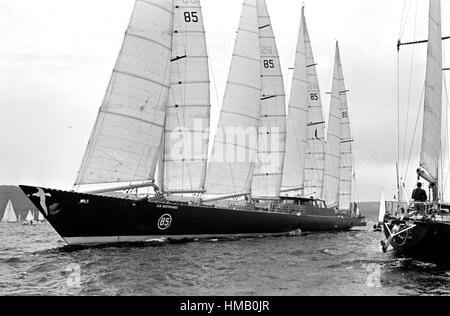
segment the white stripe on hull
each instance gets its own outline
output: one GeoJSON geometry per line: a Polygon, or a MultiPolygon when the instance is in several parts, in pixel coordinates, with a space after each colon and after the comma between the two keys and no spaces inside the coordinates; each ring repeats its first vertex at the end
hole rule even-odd
{"type": "Polygon", "coordinates": [[[299,230],[286,233],[274,233],[252,234],[239,234],[231,235],[227,234],[219,235],[171,235],[163,236],[165,235],[151,236],[122,236],[100,237],[69,237],[64,239],[68,245],[86,245],[103,244],[126,243],[141,242],[156,241],[160,241],[166,239],[174,240],[195,239],[203,239],[226,238],[235,238],[258,237],[270,237],[274,236],[287,235],[292,233],[299,232],[299,230]]]}

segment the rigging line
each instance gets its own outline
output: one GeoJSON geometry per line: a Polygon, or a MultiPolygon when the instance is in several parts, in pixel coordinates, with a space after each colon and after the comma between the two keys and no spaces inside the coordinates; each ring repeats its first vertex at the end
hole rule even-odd
{"type": "Polygon", "coordinates": [[[401,38],[402,33],[403,25],[405,14],[406,7],[406,3],[407,3],[411,0],[404,0],[402,12],[402,17],[401,17],[399,33],[399,38],[401,38]]]}
{"type": "MultiPolygon", "coordinates": [[[[408,2],[409,5],[407,10],[403,11],[402,22],[401,28],[399,36],[399,38],[402,38],[408,22],[409,13],[411,9],[412,1],[408,0],[405,0],[405,2],[408,2]]],[[[416,0],[416,6],[418,5],[416,0]]],[[[406,5],[406,3],[404,4],[406,5]]]]}
{"type": "Polygon", "coordinates": [[[412,153],[414,146],[416,135],[417,133],[420,116],[421,113],[423,108],[422,105],[424,101],[425,90],[425,86],[423,89],[423,90],[419,108],[417,117],[413,136],[411,144],[408,162],[406,171],[404,177],[404,183],[408,182],[407,181],[410,165],[412,158],[412,153]]]}
{"type": "MultiPolygon", "coordinates": [[[[402,170],[404,166],[403,165],[405,161],[406,155],[406,149],[407,139],[409,127],[409,115],[411,107],[412,87],[412,81],[414,70],[415,47],[415,45],[412,49],[411,62],[410,70],[409,87],[408,97],[407,108],[407,115],[405,127],[405,130],[403,146],[403,152],[402,161],[400,165],[400,170],[402,170]]],[[[413,38],[416,38],[417,30],[417,28],[418,6],[416,4],[416,9],[415,20],[413,38]]],[[[400,95],[399,97],[399,108],[400,106],[400,95]]],[[[400,78],[399,80],[399,86],[400,84],[400,78]]],[[[400,91],[400,86],[399,89],[400,91]]]]}

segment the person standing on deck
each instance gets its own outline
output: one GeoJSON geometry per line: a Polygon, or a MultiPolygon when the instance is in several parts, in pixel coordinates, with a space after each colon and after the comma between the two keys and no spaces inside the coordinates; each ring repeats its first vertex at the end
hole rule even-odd
{"type": "Polygon", "coordinates": [[[424,211],[425,209],[425,207],[424,202],[425,204],[428,200],[428,197],[426,191],[422,189],[422,183],[418,182],[417,187],[413,192],[412,198],[414,202],[416,212],[417,211],[424,211]]]}
{"type": "Polygon", "coordinates": [[[427,202],[428,198],[426,191],[422,189],[422,183],[418,182],[417,187],[413,192],[412,199],[416,202],[424,203],[427,202]]]}

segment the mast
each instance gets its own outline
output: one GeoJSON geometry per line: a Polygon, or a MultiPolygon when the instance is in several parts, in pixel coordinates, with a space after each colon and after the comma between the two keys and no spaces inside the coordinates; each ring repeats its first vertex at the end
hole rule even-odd
{"type": "Polygon", "coordinates": [[[297,44],[294,70],[290,95],[287,123],[287,129],[286,150],[281,192],[288,193],[303,192],[305,175],[306,147],[308,116],[308,86],[305,33],[306,24],[304,12],[304,8],[302,8],[302,15],[297,44]]]}
{"type": "Polygon", "coordinates": [[[76,185],[124,183],[135,181],[146,181],[154,179],[165,122],[167,100],[170,87],[170,65],[172,46],[173,25],[172,20],[174,8],[172,0],[137,0],[110,82],[94,128],[77,178],[76,185]]]}
{"type": "Polygon", "coordinates": [[[262,81],[260,122],[258,140],[259,144],[257,162],[255,168],[252,185],[252,197],[258,199],[279,199],[280,193],[286,143],[286,112],[285,95],[283,78],[277,46],[270,18],[265,0],[257,0],[258,17],[261,55],[261,75],[262,81]]]}
{"type": "Polygon", "coordinates": [[[164,144],[164,167],[163,176],[164,180],[163,191],[169,193],[203,192],[205,187],[207,161],[208,157],[209,134],[210,124],[210,84],[208,59],[204,25],[200,1],[194,1],[174,0],[174,9],[172,47],[170,63],[170,89],[166,115],[165,132],[163,139],[164,144]]]}
{"type": "Polygon", "coordinates": [[[428,47],[427,69],[426,74],[425,89],[424,118],[420,166],[418,170],[418,175],[430,183],[433,193],[432,202],[438,202],[443,189],[441,164],[442,160],[442,110],[443,112],[442,101],[443,84],[442,73],[443,66],[442,47],[441,12],[441,5],[440,0],[430,0],[428,47]]]}
{"type": "Polygon", "coordinates": [[[213,148],[213,153],[208,166],[206,189],[206,194],[227,196],[235,194],[250,193],[258,145],[258,134],[261,111],[261,68],[260,45],[256,0],[244,0],[239,29],[237,33],[236,41],[218,127],[213,148]]]}

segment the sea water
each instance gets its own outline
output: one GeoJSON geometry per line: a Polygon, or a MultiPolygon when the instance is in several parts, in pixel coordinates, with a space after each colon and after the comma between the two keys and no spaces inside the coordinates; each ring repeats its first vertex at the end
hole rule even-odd
{"type": "Polygon", "coordinates": [[[289,237],[245,239],[226,241],[204,241],[176,244],[157,242],[129,245],[89,248],[78,248],[68,247],[47,223],[35,226],[23,226],[19,224],[0,224],[0,295],[137,295],[226,296],[343,295],[450,295],[450,268],[398,257],[392,253],[383,254],[379,245],[384,235],[372,232],[370,222],[368,227],[342,233],[323,233],[289,237]]]}

